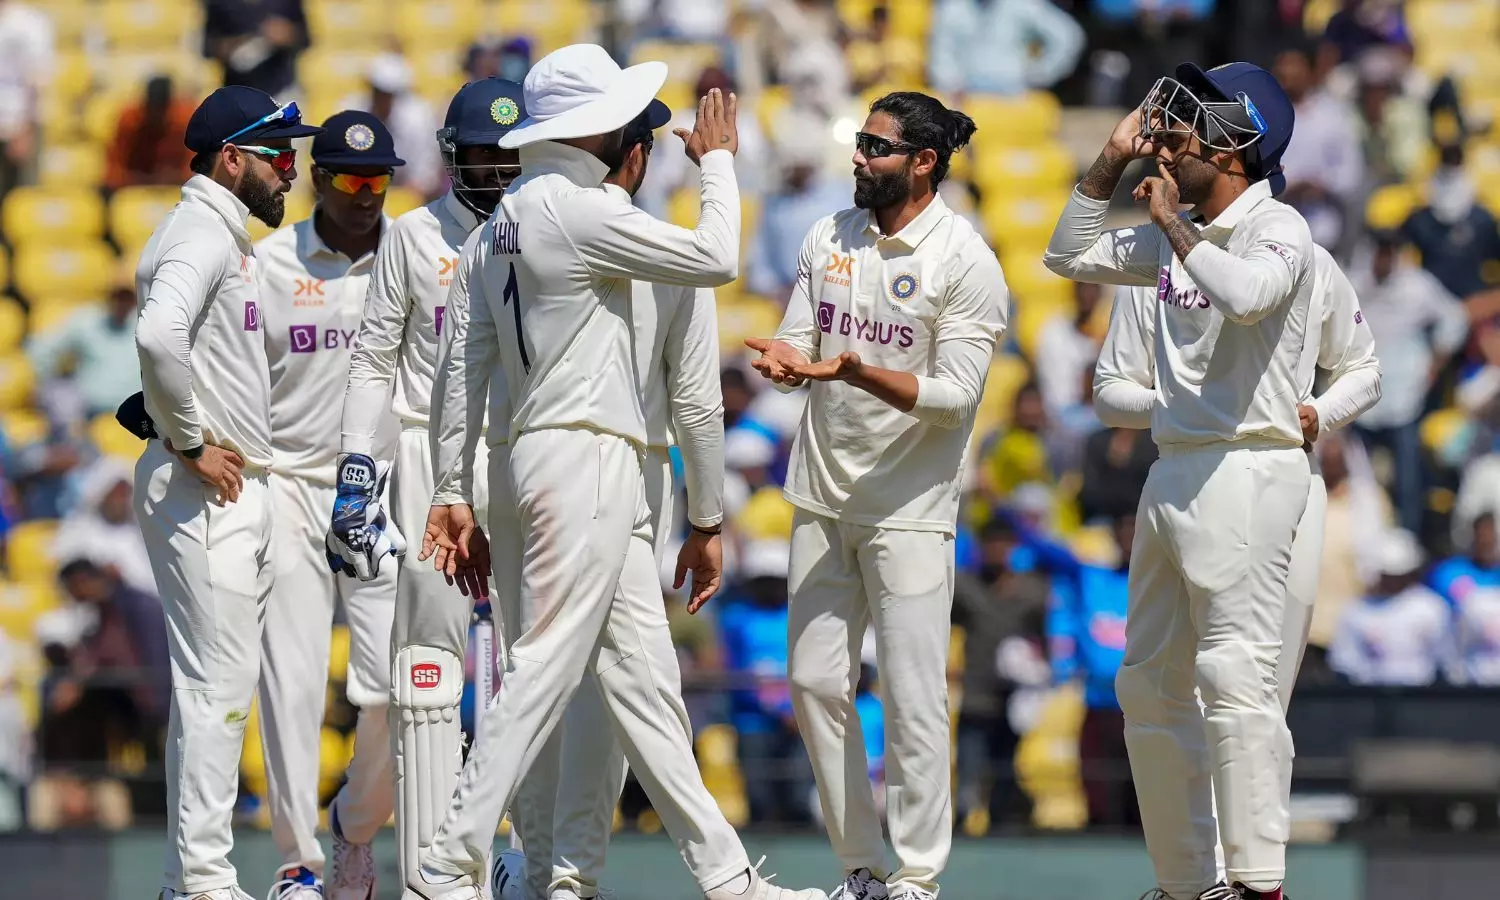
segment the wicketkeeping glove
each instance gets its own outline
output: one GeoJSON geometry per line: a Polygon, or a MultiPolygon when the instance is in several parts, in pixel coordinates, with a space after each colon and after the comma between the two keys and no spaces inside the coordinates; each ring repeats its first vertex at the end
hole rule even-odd
{"type": "Polygon", "coordinates": [[[337,490],[330,529],[325,541],[325,548],[331,569],[366,582],[377,578],[382,560],[387,556],[402,557],[406,551],[406,541],[381,506],[380,499],[389,471],[389,464],[383,462],[378,464],[370,457],[360,454],[349,454],[340,461],[337,490]]]}

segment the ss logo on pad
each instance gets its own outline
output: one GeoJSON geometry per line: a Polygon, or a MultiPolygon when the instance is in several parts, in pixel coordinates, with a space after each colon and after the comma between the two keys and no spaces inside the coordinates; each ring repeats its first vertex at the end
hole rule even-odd
{"type": "Polygon", "coordinates": [[[357,462],[350,462],[345,464],[341,477],[342,481],[357,487],[366,487],[370,485],[372,473],[369,467],[357,462]]]}
{"type": "Polygon", "coordinates": [[[434,663],[419,663],[412,665],[410,672],[411,683],[414,688],[420,690],[430,690],[438,687],[441,675],[440,667],[434,663]]]}

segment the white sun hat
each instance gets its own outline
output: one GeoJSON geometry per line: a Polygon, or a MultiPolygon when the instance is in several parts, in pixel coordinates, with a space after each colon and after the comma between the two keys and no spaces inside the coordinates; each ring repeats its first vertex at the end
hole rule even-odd
{"type": "Polygon", "coordinates": [[[669,68],[662,62],[645,62],[622,70],[603,48],[594,44],[575,44],[557,50],[538,61],[527,74],[523,85],[527,117],[500,139],[499,146],[504,149],[514,149],[542,141],[579,138],[609,133],[623,127],[644,111],[665,83],[669,68]]]}

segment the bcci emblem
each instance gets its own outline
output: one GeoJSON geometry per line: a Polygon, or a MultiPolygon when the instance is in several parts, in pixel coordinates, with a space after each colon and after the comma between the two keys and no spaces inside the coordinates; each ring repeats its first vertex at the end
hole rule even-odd
{"type": "Polygon", "coordinates": [[[518,120],[520,111],[516,102],[509,97],[500,97],[493,102],[490,108],[491,117],[497,124],[505,126],[513,125],[518,120]]]}
{"type": "Polygon", "coordinates": [[[900,302],[908,301],[916,294],[919,284],[917,277],[911,273],[901,273],[895,277],[890,286],[890,291],[893,298],[900,302]]]}
{"type": "Polygon", "coordinates": [[[368,151],[374,146],[375,136],[371,128],[363,124],[354,124],[347,129],[344,136],[347,146],[356,151],[368,151]]]}

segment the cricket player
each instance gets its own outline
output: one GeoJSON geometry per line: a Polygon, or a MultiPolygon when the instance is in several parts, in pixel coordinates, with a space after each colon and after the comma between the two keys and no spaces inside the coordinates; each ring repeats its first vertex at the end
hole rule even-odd
{"type": "MultiPolygon", "coordinates": [[[[379,519],[380,485],[389,464],[392,533],[419,534],[432,504],[434,477],[428,423],[439,337],[444,326],[445,303],[465,239],[489,213],[518,169],[517,154],[496,144],[524,115],[520,85],[489,77],[463,86],[452,100],[438,138],[453,188],[440,198],[397,219],[381,238],[349,373],[342,416],[338,495],[328,539],[329,552],[344,561],[347,573],[368,581],[378,577],[383,546],[367,524],[379,519]],[[392,411],[400,422],[393,463],[375,459],[377,432],[392,411]]],[[[391,699],[395,750],[398,863],[405,877],[411,877],[456,784],[462,756],[459,712],[471,603],[416,554],[400,555],[392,636],[391,699]]],[[[475,502],[482,511],[488,503],[483,479],[477,482],[475,502]]]]}
{"type": "Polygon", "coordinates": [[[1279,162],[1293,131],[1293,107],[1271,74],[1250,64],[1234,63],[1207,71],[1186,63],[1156,84],[1140,108],[1122,120],[1066,207],[1046,252],[1048,268],[1071,279],[1128,285],[1147,295],[1127,301],[1152,305],[1155,393],[1139,400],[1149,411],[1159,453],[1141,497],[1130,567],[1126,654],[1116,682],[1148,848],[1155,865],[1159,895],[1174,899],[1280,898],[1285,866],[1292,745],[1276,687],[1292,545],[1312,488],[1298,405],[1304,396],[1302,358],[1319,283],[1311,235],[1301,215],[1273,198],[1286,185],[1279,162]],[[1155,157],[1157,173],[1134,192],[1150,204],[1151,225],[1103,231],[1109,198],[1131,159],[1155,157]],[[1217,884],[1215,806],[1229,884],[1217,884]],[[1205,224],[1197,225],[1178,212],[1189,205],[1205,224]]]}
{"type": "Polygon", "coordinates": [[[242,739],[259,674],[261,620],[272,585],[272,504],[266,480],[272,456],[268,371],[260,318],[263,303],[256,276],[257,258],[245,225],[252,215],[274,228],[280,225],[296,165],[290,139],[318,134],[320,129],[302,124],[295,102],[280,107],[269,95],[251,88],[231,85],[214,91],[190,117],[183,142],[195,154],[180,203],[164,218],[143,250],[136,275],[139,308],[136,332],[146,412],[158,433],[136,465],[134,501],[168,624],[173,687],[167,744],[167,853],[163,899],[242,900],[236,871],[228,859],[242,739]]]}
{"type": "MultiPolygon", "coordinates": [[[[632,309],[648,441],[645,468],[646,498],[651,514],[654,554],[659,566],[675,522],[670,446],[681,447],[691,530],[678,558],[678,575],[706,564],[720,567],[719,530],[722,521],[723,417],[715,304],[712,290],[633,282],[632,309]]],[[[528,859],[528,898],[566,900],[596,896],[625,771],[624,756],[613,734],[593,673],[587,673],[562,722],[531,767],[512,810],[520,825],[528,859]]],[[[446,509],[465,502],[461,483],[469,478],[477,432],[466,431],[463,423],[482,420],[486,407],[485,382],[468,378],[468,398],[456,393],[434,398],[434,430],[443,444],[437,452],[438,488],[422,553],[445,567],[462,533],[448,534],[449,516],[470,516],[467,510],[446,509]]],[[[500,503],[508,478],[507,432],[494,428],[488,432],[491,496],[489,520],[491,565],[501,598],[511,597],[520,579],[521,537],[513,503],[500,503]]],[[[661,101],[655,101],[624,130],[621,162],[605,177],[604,190],[629,201],[644,179],[654,143],[654,130],[670,122],[671,112],[661,101]]],[[[451,294],[437,381],[444,388],[464,364],[470,298],[451,294]]],[[[487,228],[472,234],[461,263],[461,275],[485,252],[487,228]]],[[[665,628],[665,609],[658,595],[632,613],[665,628]]],[[[518,610],[505,612],[506,620],[528,629],[531,625],[518,610]]],[[[661,660],[660,669],[674,675],[678,668],[661,660]]],[[[501,879],[499,857],[490,884],[501,879]]]]}
{"type": "MultiPolygon", "coordinates": [[[[1328,493],[1312,445],[1324,434],[1346,426],[1381,398],[1381,374],[1372,336],[1351,283],[1326,249],[1314,246],[1317,283],[1299,369],[1299,387],[1303,398],[1298,410],[1311,468],[1309,497],[1292,546],[1277,681],[1283,713],[1289,705],[1306,645],[1321,563],[1328,493]]],[[[1116,303],[1096,371],[1094,405],[1104,426],[1148,430],[1155,401],[1154,319],[1148,293],[1130,290],[1116,303]]]]}
{"type": "MultiPolygon", "coordinates": [[[[342,602],[351,636],[346,693],[358,711],[355,750],[346,781],[330,807],[335,862],[326,892],[335,900],[364,900],[373,894],[375,868],[368,844],[392,814],[394,781],[387,720],[390,689],[390,635],[395,603],[396,567],[388,564],[369,582],[341,578],[329,567],[324,540],[334,503],[343,393],[380,238],[390,225],[382,210],[395,169],[405,164],[396,154],[392,135],[375,115],[347,110],[330,117],[311,146],[316,204],[312,217],[277,231],[257,244],[264,335],[270,371],[271,448],[270,491],[279,522],[274,539],[276,582],[264,618],[260,707],[273,837],[283,858],[271,896],[277,900],[306,900],[323,896],[324,853],[317,837],[319,763],[325,691],[312,689],[326,677],[335,604],[342,602]]],[[[377,431],[376,458],[391,458],[397,422],[388,412],[377,431]]]]}
{"type": "Polygon", "coordinates": [[[1008,296],[1001,268],[983,239],[936,194],[954,154],[976,131],[972,119],[925,94],[898,91],[876,100],[856,141],[854,207],[819,220],[802,244],[796,286],[775,339],[746,341],[762,354],[753,367],[781,386],[813,381],[792,451],[785,494],[795,511],[790,560],[789,678],[797,721],[812,762],[825,822],[846,877],[833,896],[855,900],[934,900],[952,835],[947,667],[955,563],[954,545],[964,457],[996,342],[1007,326],[1008,296]],[[888,875],[881,823],[869,779],[861,725],[854,703],[864,633],[873,619],[887,717],[887,812],[898,868],[888,875]]]}
{"type": "MultiPolygon", "coordinates": [[[[598,45],[572,45],[540,59],[525,78],[528,117],[500,142],[521,149],[523,173],[497,206],[470,282],[470,316],[461,371],[449,372],[448,395],[470,397],[467,379],[476,379],[475,392],[493,383],[490,417],[510,416],[509,479],[522,537],[520,603],[532,625],[511,647],[502,691],[486,717],[451,806],[406,894],[407,898],[475,898],[497,824],[591,665],[597,675],[616,737],[708,900],[822,900],[821,892],[788,892],[761,878],[703,783],[694,761],[666,621],[643,619],[634,612],[660,596],[642,466],[648,435],[639,388],[630,280],[705,288],[725,284],[737,275],[739,205],[732,164],[736,144],[733,97],[705,96],[694,132],[678,131],[702,171],[702,215],[695,231],[661,223],[599,185],[621,160],[624,127],[645,111],[667,77],[665,64],[648,62],[622,71],[598,45]]],[[[701,603],[717,588],[717,569],[704,563],[694,571],[694,602],[701,603]]]]}

